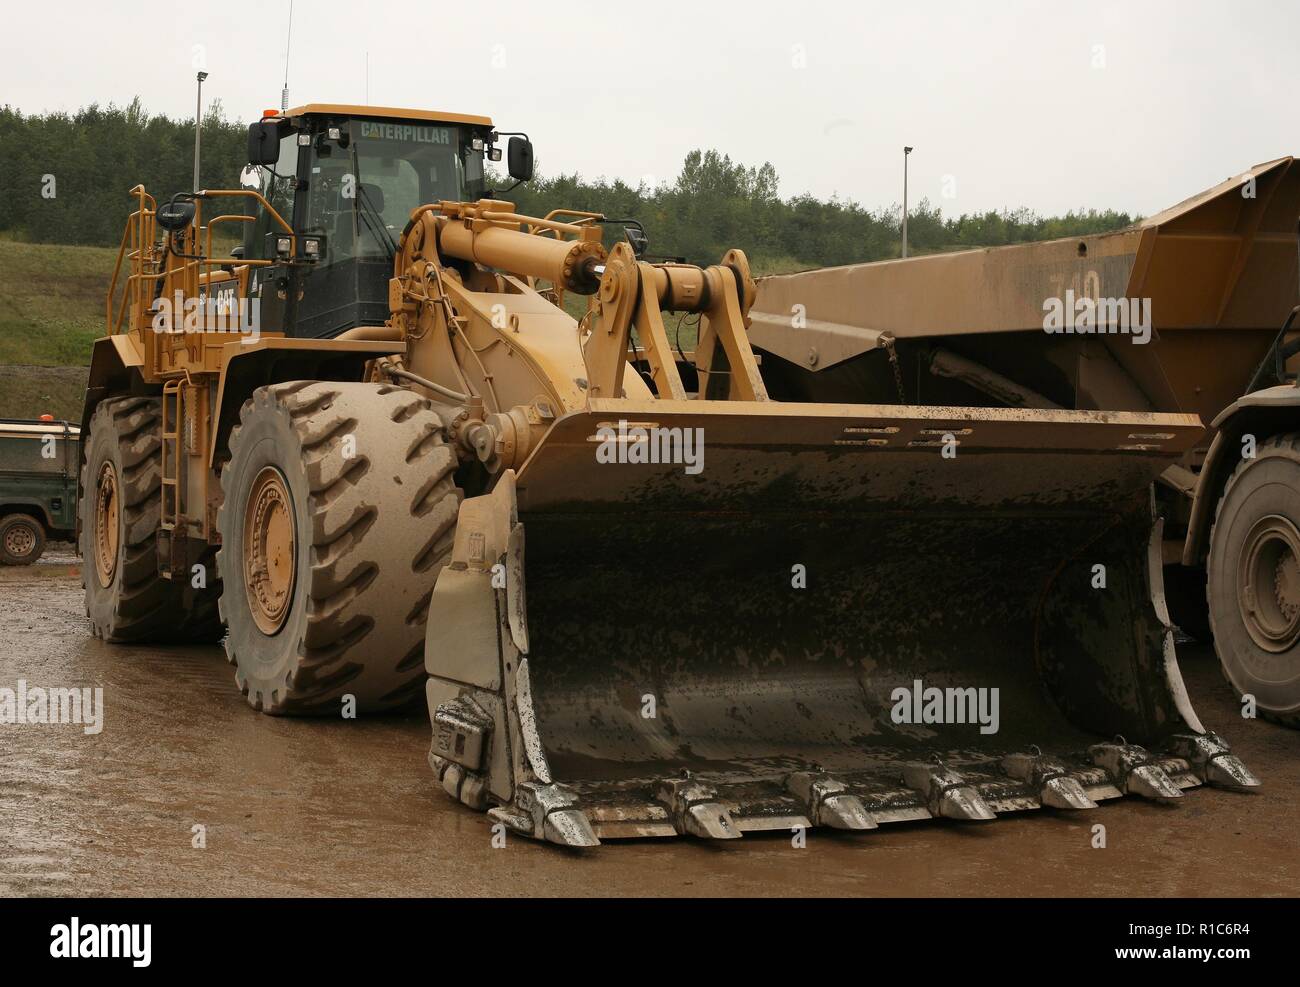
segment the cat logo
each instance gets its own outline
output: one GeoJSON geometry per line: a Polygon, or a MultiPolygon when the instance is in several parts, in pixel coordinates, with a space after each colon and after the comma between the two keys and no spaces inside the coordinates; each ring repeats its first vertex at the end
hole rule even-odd
{"type": "Polygon", "coordinates": [[[388,123],[373,121],[360,121],[360,130],[362,138],[397,140],[447,145],[452,143],[451,128],[388,123]]]}

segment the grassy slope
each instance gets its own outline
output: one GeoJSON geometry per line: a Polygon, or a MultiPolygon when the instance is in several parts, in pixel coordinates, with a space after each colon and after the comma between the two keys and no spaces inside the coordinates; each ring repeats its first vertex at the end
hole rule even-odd
{"type": "MultiPolygon", "coordinates": [[[[35,244],[6,239],[0,233],[0,417],[35,417],[45,412],[75,421],[79,418],[92,341],[105,332],[104,297],[118,252],[113,248],[35,244]]],[[[675,316],[665,320],[669,339],[687,350],[693,349],[697,338],[693,319],[684,320],[679,332],[675,316]]],[[[755,264],[755,274],[781,273],[806,267],[793,258],[776,258],[755,264]]],[[[577,319],[586,311],[586,298],[566,292],[565,308],[577,319]]]]}
{"type": "Polygon", "coordinates": [[[110,248],[32,244],[0,239],[0,417],[35,417],[43,413],[79,420],[92,340],[104,333],[104,296],[117,252],[110,248]]]}

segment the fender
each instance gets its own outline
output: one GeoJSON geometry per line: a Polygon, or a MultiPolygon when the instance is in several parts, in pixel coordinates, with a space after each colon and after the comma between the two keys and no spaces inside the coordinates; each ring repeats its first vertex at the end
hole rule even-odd
{"type": "Polygon", "coordinates": [[[1194,566],[1202,563],[1208,551],[1209,534],[1218,502],[1227,481],[1240,460],[1240,442],[1245,435],[1252,434],[1259,440],[1289,431],[1300,430],[1300,387],[1293,384],[1283,384],[1247,394],[1224,409],[1210,425],[1213,438],[1198,478],[1181,561],[1183,565],[1194,566]]]}
{"type": "Polygon", "coordinates": [[[89,424],[96,407],[102,400],[115,394],[135,392],[144,385],[140,370],[143,363],[143,356],[135,336],[126,332],[98,338],[92,346],[92,356],[80,425],[83,434],[87,434],[89,424]]]}
{"type": "Polygon", "coordinates": [[[24,496],[6,497],[0,504],[0,520],[12,513],[23,513],[35,515],[47,530],[59,530],[52,517],[44,504],[38,499],[24,496]]]}
{"type": "Polygon", "coordinates": [[[216,426],[211,433],[208,462],[213,467],[225,452],[228,438],[243,404],[259,386],[293,380],[359,381],[364,379],[366,364],[375,358],[405,353],[406,346],[404,342],[277,337],[264,336],[254,343],[231,342],[222,348],[219,382],[215,383],[214,417],[216,426]]]}

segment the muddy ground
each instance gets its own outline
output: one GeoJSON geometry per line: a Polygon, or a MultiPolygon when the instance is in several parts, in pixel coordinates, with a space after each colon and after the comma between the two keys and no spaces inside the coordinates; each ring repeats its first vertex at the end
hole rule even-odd
{"type": "Polygon", "coordinates": [[[423,713],[350,721],[279,720],[252,712],[235,687],[220,648],[130,648],[104,645],[86,633],[76,559],[65,551],[29,569],[0,569],[0,685],[102,686],[106,710],[102,733],[88,737],[78,725],[0,725],[0,895],[1134,895],[1295,895],[1300,889],[1300,732],[1241,718],[1209,651],[1182,648],[1184,673],[1204,722],[1224,735],[1266,784],[1261,793],[1247,796],[1201,787],[1171,808],[1126,798],[1084,815],[1023,813],[984,824],[894,824],[860,836],[812,830],[806,849],[793,849],[788,834],[753,835],[726,845],[684,840],[615,843],[581,854],[512,838],[505,849],[492,849],[486,818],[455,805],[436,787],[425,761],[430,731],[423,713]],[[1092,849],[1090,828],[1097,821],[1107,826],[1107,848],[1092,849]],[[192,847],[194,826],[205,827],[206,849],[192,847]]]}

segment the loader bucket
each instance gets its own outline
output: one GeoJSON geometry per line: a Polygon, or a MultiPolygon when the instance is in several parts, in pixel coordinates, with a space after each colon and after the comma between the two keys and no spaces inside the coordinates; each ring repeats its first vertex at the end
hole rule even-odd
{"type": "Polygon", "coordinates": [[[1074,811],[1128,793],[1167,801],[1206,779],[1245,788],[1257,783],[1220,740],[1202,729],[1182,687],[1161,590],[1158,524],[1153,520],[1150,482],[1200,436],[1194,415],[687,401],[593,401],[589,410],[561,417],[517,474],[504,473],[491,494],[463,502],[454,553],[432,596],[426,645],[433,768],[449,793],[524,834],[579,847],[610,838],[688,834],[709,839],[816,825],[865,830],[890,822],[940,817],[973,821],[1040,807],[1074,811]],[[631,455],[637,427],[704,430],[702,469],[631,455]],[[599,461],[596,448],[622,421],[626,462],[599,461]]]}

